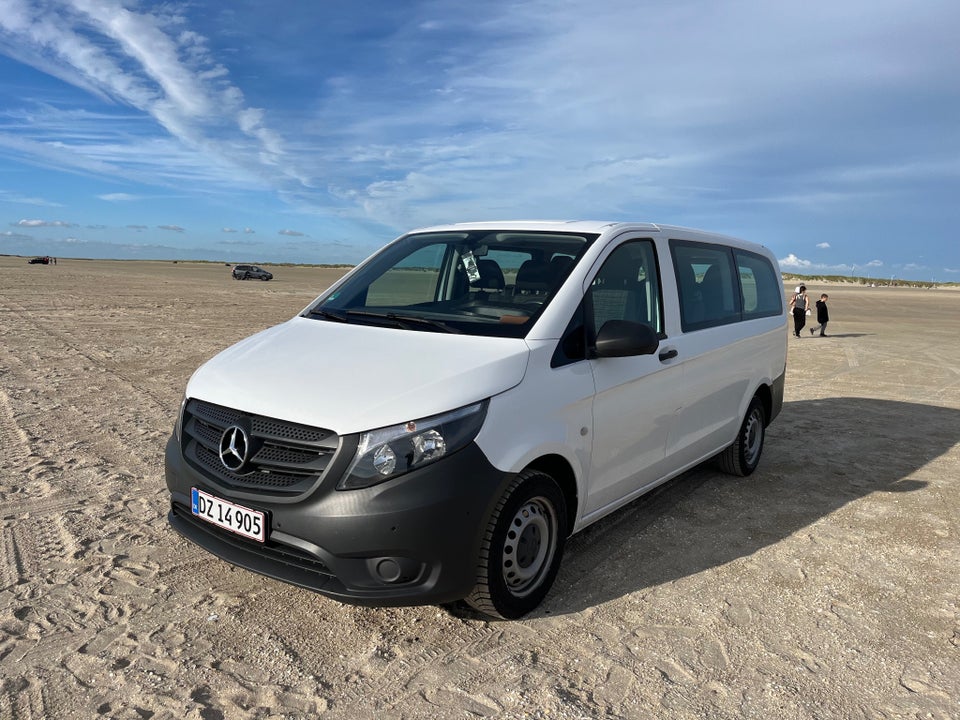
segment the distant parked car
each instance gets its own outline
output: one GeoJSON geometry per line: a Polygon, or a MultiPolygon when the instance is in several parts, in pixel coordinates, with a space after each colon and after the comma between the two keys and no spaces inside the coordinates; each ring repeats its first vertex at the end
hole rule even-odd
{"type": "Polygon", "coordinates": [[[30,264],[50,264],[50,258],[45,256],[43,257],[35,257],[27,261],[30,264]]]}
{"type": "Polygon", "coordinates": [[[249,265],[238,265],[233,268],[232,275],[234,279],[242,280],[251,279],[258,279],[266,281],[273,279],[273,274],[257,266],[249,265]]]}

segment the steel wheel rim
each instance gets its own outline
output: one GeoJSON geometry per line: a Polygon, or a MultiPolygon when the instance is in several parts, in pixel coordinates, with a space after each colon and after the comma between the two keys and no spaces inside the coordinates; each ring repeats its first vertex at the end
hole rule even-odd
{"type": "Polygon", "coordinates": [[[747,464],[752,466],[758,460],[762,447],[763,434],[762,415],[758,408],[750,414],[745,425],[744,432],[744,457],[747,464]]]}
{"type": "Polygon", "coordinates": [[[557,517],[552,505],[546,498],[540,496],[527,501],[519,507],[510,522],[503,547],[501,561],[503,579],[509,591],[516,597],[526,596],[537,588],[549,569],[557,548],[557,517]]]}

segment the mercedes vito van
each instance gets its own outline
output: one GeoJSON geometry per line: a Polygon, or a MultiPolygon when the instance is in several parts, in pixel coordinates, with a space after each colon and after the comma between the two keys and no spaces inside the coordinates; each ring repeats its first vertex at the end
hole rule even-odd
{"type": "Polygon", "coordinates": [[[403,235],[353,269],[292,319],[242,341],[208,361],[191,377],[166,453],[166,481],[171,494],[170,524],[185,537],[231,563],[344,601],[368,605],[440,603],[461,599],[492,617],[516,618],[534,609],[546,595],[557,573],[567,537],[697,464],[714,458],[726,472],[748,476],[760,462],[766,428],[782,408],[787,340],[781,277],[773,253],[759,245],[690,229],[643,223],[490,222],[428,228],[403,235]]]}

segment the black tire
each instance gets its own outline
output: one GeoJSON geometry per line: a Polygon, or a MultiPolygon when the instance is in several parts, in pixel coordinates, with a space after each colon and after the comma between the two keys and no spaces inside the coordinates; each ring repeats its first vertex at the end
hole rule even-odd
{"type": "Polygon", "coordinates": [[[538,606],[551,588],[559,568],[567,531],[567,511],[564,496],[555,480],[547,474],[532,469],[518,475],[503,494],[492,514],[481,545],[476,585],[465,601],[476,610],[495,618],[514,619],[521,617],[538,606]]]}
{"type": "Polygon", "coordinates": [[[765,438],[766,416],[763,404],[759,398],[755,396],[748,407],[747,411],[736,438],[733,443],[718,456],[718,462],[721,469],[728,474],[744,477],[752,474],[759,464],[765,438]]]}

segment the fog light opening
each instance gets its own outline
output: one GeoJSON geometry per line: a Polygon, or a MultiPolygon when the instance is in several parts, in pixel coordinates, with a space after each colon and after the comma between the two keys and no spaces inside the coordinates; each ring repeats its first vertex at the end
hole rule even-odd
{"type": "Polygon", "coordinates": [[[375,569],[377,574],[382,581],[389,583],[396,583],[402,578],[402,569],[399,563],[395,560],[391,558],[384,558],[377,563],[375,569]]]}

